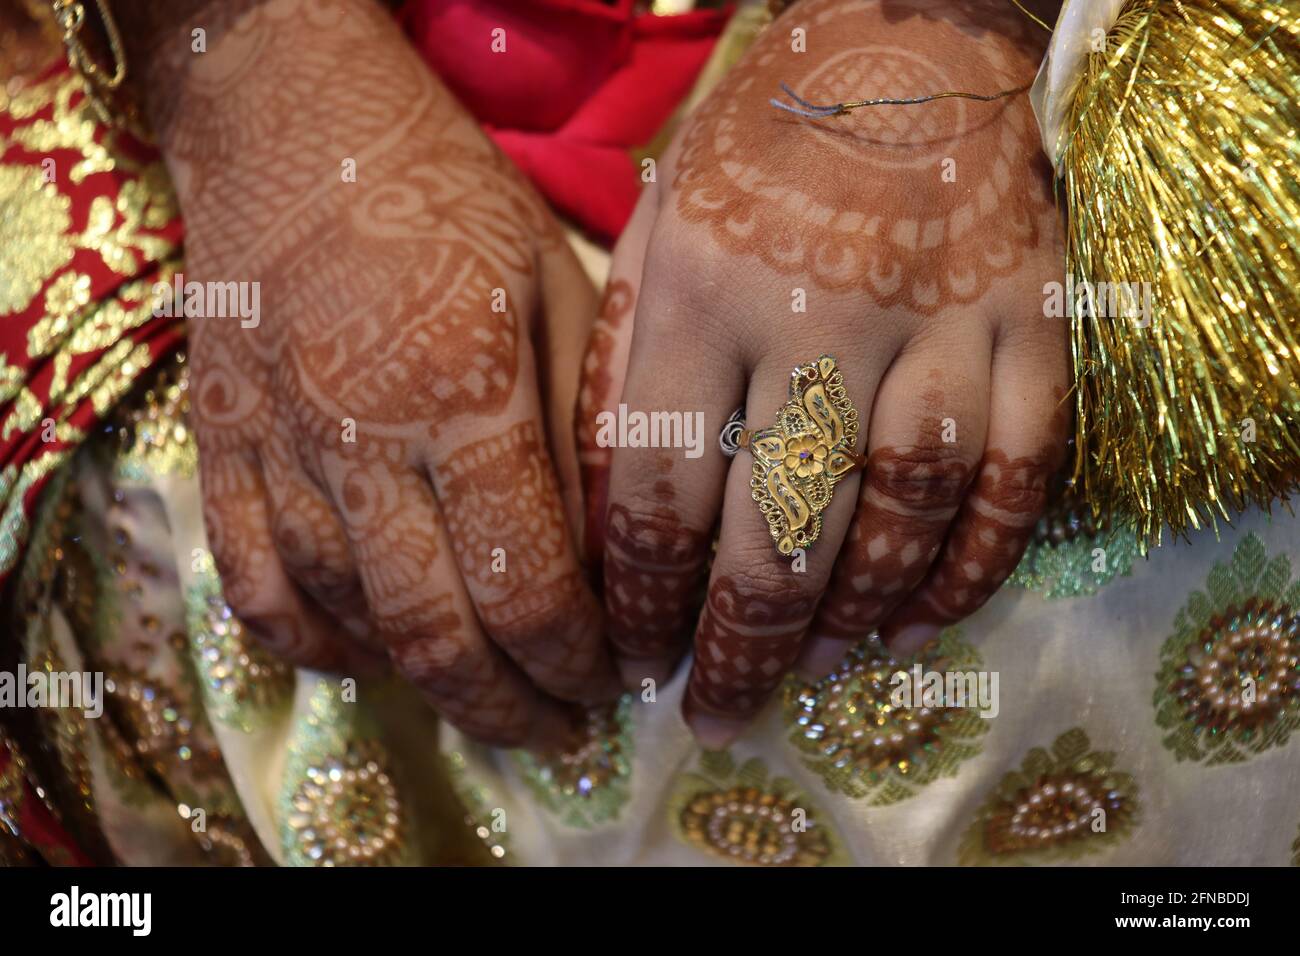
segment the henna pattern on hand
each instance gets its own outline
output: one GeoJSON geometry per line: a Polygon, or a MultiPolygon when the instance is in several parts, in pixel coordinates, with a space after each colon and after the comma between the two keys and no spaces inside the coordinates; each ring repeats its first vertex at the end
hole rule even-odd
{"type": "Polygon", "coordinates": [[[584,559],[597,569],[605,546],[609,479],[614,449],[600,446],[596,440],[599,429],[598,416],[601,412],[614,410],[621,396],[615,385],[614,366],[617,340],[626,334],[624,327],[635,311],[636,291],[627,279],[611,277],[606,287],[584,359],[582,384],[579,392],[575,424],[584,493],[584,559]]]}
{"type": "MultiPolygon", "coordinates": [[[[954,445],[946,445],[933,439],[920,440],[911,447],[883,447],[871,452],[864,476],[864,490],[817,617],[816,632],[830,637],[862,638],[877,626],[924,578],[939,551],[945,532],[965,496],[974,471],[954,445]]],[[[937,422],[933,429],[923,429],[923,435],[939,436],[937,422]]]]}
{"type": "Polygon", "coordinates": [[[973,489],[956,517],[942,555],[919,592],[917,600],[901,619],[889,622],[893,631],[914,623],[944,625],[963,618],[981,606],[1013,572],[1046,505],[1050,480],[1061,461],[1063,443],[1047,447],[1035,454],[1011,459],[1003,451],[991,450],[984,455],[973,489]]]}
{"type": "Polygon", "coordinates": [[[577,693],[581,681],[596,671],[598,646],[585,639],[598,628],[599,611],[580,576],[568,544],[567,527],[558,485],[547,464],[544,445],[535,422],[524,422],[461,449],[436,468],[436,482],[453,546],[484,625],[527,671],[544,675],[547,685],[569,685],[577,693]],[[498,547],[504,551],[505,572],[494,568],[493,553],[498,547]]]}
{"type": "MultiPolygon", "coordinates": [[[[478,474],[454,489],[471,511],[434,500],[426,469],[479,455],[480,443],[465,438],[495,431],[521,407],[520,382],[535,377],[520,365],[540,314],[540,263],[564,238],[538,196],[409,48],[388,11],[368,0],[183,0],[166,6],[123,0],[127,17],[138,17],[133,56],[148,79],[149,110],[187,218],[187,279],[260,282],[262,321],[253,329],[217,317],[190,321],[196,416],[207,508],[232,605],[260,599],[258,577],[279,559],[304,589],[342,599],[362,592],[375,627],[394,657],[467,732],[519,742],[536,716],[536,694],[497,650],[484,654],[472,616],[452,593],[453,556],[437,544],[441,508],[457,545],[468,539],[463,522],[502,519],[508,504],[521,509],[509,519],[511,558],[529,590],[487,597],[486,623],[508,636],[525,634],[570,609],[555,642],[528,641],[538,666],[582,677],[594,650],[565,645],[564,634],[592,624],[599,612],[565,555],[564,529],[539,429],[519,431],[519,440],[536,459],[508,495],[478,474]],[[241,535],[231,497],[265,495],[255,478],[260,463],[267,480],[307,481],[322,492],[320,500],[296,501],[282,493],[262,535],[241,535]],[[196,58],[188,46],[194,25],[207,30],[208,53],[196,58]],[[342,178],[343,160],[355,160],[355,182],[342,178]]],[[[463,562],[471,579],[491,562],[487,553],[463,562]]]]}
{"type": "Polygon", "coordinates": [[[709,712],[745,717],[754,715],[787,672],[800,650],[800,637],[806,629],[816,605],[816,595],[810,595],[794,575],[779,571],[780,577],[760,585],[735,575],[725,575],[712,582],[696,636],[696,654],[687,691],[687,708],[702,708],[709,712]]]}
{"type": "MultiPolygon", "coordinates": [[[[877,305],[928,315],[982,298],[996,280],[1018,272],[1026,250],[1039,246],[1039,220],[1052,205],[1039,154],[1037,128],[1024,98],[985,103],[948,99],[917,106],[864,109],[818,122],[781,114],[763,105],[784,81],[809,101],[833,103],[866,95],[913,96],[975,85],[993,91],[1029,81],[1037,64],[1033,37],[1021,16],[1003,5],[982,5],[976,15],[1004,36],[966,45],[971,58],[958,65],[921,54],[928,42],[918,31],[953,31],[953,26],[931,20],[891,22],[889,44],[870,40],[870,23],[883,15],[879,0],[802,0],[797,17],[819,54],[791,54],[788,31],[768,30],[691,119],[675,172],[676,212],[685,222],[705,226],[713,240],[735,257],[756,257],[774,272],[809,279],[822,288],[863,293],[877,305]],[[942,181],[943,161],[954,161],[957,182],[942,181]]],[[[889,6],[919,13],[935,7],[931,1],[913,0],[889,6]]]]}
{"type": "Polygon", "coordinates": [[[604,554],[605,596],[609,617],[607,625],[610,641],[624,655],[633,659],[671,657],[681,654],[688,643],[703,596],[704,573],[708,554],[708,533],[688,530],[670,506],[664,505],[651,514],[635,515],[625,505],[615,504],[609,511],[604,554]]]}
{"type": "Polygon", "coordinates": [[[463,633],[464,623],[454,609],[451,595],[441,595],[425,607],[425,619],[417,633],[435,635],[421,637],[397,627],[388,637],[390,655],[401,673],[426,695],[444,717],[464,732],[484,741],[501,746],[518,746],[528,739],[530,713],[517,689],[501,672],[507,666],[497,655],[472,653],[470,642],[463,633]]]}

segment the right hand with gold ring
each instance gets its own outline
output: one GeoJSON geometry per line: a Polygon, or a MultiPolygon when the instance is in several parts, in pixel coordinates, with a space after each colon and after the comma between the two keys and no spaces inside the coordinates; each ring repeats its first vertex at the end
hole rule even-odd
{"type": "Polygon", "coordinates": [[[1033,78],[1045,42],[1014,8],[999,2],[802,0],[776,21],[687,122],[663,158],[616,250],[606,302],[588,353],[578,424],[588,490],[588,543],[602,557],[608,625],[626,684],[668,678],[693,641],[694,657],[684,702],[684,716],[703,745],[720,749],[735,739],[792,668],[826,674],[853,644],[876,630],[902,653],[914,650],[981,605],[1013,570],[1046,503],[1047,481],[1062,463],[1069,429],[1067,324],[1044,316],[1044,283],[1063,280],[1059,225],[1030,105],[1023,95],[986,103],[951,98],[919,105],[878,107],[816,121],[777,111],[766,104],[783,82],[814,103],[959,90],[987,92],[1022,86],[1033,78]],[[715,439],[733,409],[744,405],[749,429],[768,427],[787,398],[791,370],[823,354],[834,355],[861,423],[854,450],[867,465],[843,478],[823,514],[820,536],[799,561],[779,553],[751,492],[752,459],[746,451],[728,460],[715,439]],[[703,413],[706,441],[700,458],[673,448],[599,447],[596,416],[623,403],[633,412],[703,413]],[[791,30],[804,28],[807,52],[792,51],[791,30]]]}

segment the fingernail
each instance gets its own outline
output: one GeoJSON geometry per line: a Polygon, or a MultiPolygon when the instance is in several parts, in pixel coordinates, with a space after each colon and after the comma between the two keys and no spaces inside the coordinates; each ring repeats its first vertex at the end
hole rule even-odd
{"type": "Polygon", "coordinates": [[[347,666],[348,670],[366,678],[381,678],[390,672],[390,660],[386,654],[380,654],[363,647],[349,647],[347,651],[347,666]]]}
{"type": "Polygon", "coordinates": [[[670,680],[675,669],[676,660],[670,659],[640,659],[619,657],[617,661],[623,687],[627,692],[640,693],[647,689],[646,680],[653,680],[653,686],[657,689],[670,680]]]}
{"type": "Polygon", "coordinates": [[[552,755],[566,752],[574,747],[579,738],[580,712],[577,708],[565,707],[555,711],[544,711],[537,720],[528,741],[524,744],[524,748],[534,753],[546,755],[552,755]]]}
{"type": "Polygon", "coordinates": [[[589,705],[595,705],[606,704],[616,700],[625,693],[624,685],[619,675],[615,674],[611,667],[608,674],[602,676],[588,694],[583,695],[582,703],[589,705]]]}
{"type": "Polygon", "coordinates": [[[942,628],[936,625],[919,623],[906,626],[890,637],[886,638],[885,642],[889,649],[897,654],[910,655],[916,654],[937,637],[942,628]]]}
{"type": "Polygon", "coordinates": [[[801,678],[810,682],[815,682],[835,671],[849,651],[857,644],[859,640],[822,637],[813,640],[805,649],[797,663],[796,670],[801,678]]]}
{"type": "Polygon", "coordinates": [[[707,713],[695,712],[688,720],[689,726],[700,745],[706,749],[715,751],[726,749],[743,733],[747,726],[747,722],[730,719],[707,713]]]}

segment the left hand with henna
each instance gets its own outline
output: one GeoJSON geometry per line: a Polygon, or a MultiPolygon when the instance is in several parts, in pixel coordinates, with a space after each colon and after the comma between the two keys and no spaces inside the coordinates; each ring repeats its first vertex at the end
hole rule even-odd
{"type": "Polygon", "coordinates": [[[186,218],[186,278],[251,286],[262,304],[251,322],[191,315],[187,323],[205,524],[227,601],[279,656],[300,665],[346,673],[383,656],[451,723],[478,740],[548,750],[566,743],[581,705],[616,698],[620,689],[603,637],[600,606],[582,576],[569,525],[581,508],[571,424],[581,358],[596,294],[539,197],[411,49],[387,10],[373,0],[191,0],[164,5],[130,0],[132,38],[152,32],[158,39],[131,59],[150,75],[149,110],[186,218]],[[207,52],[191,53],[191,27],[206,30],[207,52]]]}
{"type": "Polygon", "coordinates": [[[578,422],[590,502],[587,541],[602,556],[609,627],[627,685],[668,678],[694,633],[694,660],[683,704],[686,720],[706,747],[723,748],[741,732],[793,666],[820,676],[874,629],[899,652],[912,652],[982,605],[1015,568],[1046,502],[1048,480],[1063,461],[1069,422],[1067,325],[1043,315],[1043,283],[1061,279],[1060,230],[1029,104],[1023,95],[985,102],[951,98],[918,105],[870,108],[826,119],[797,118],[766,104],[784,82],[813,103],[873,96],[905,97],[951,90],[989,93],[1024,86],[1034,75],[1044,42],[1013,8],[983,0],[803,0],[776,21],[689,120],[663,159],[615,253],[606,304],[589,348],[578,422]],[[788,395],[791,369],[833,355],[862,425],[853,451],[867,462],[837,484],[803,569],[778,553],[750,489],[753,457],[744,450],[730,463],[712,442],[731,412],[744,405],[747,429],[769,428],[788,395]],[[633,411],[703,412],[707,445],[697,460],[668,449],[597,447],[596,414],[621,402],[633,411]],[[694,618],[715,533],[721,527],[702,614],[694,618]],[[805,28],[808,53],[792,51],[793,28],[805,28]]]}

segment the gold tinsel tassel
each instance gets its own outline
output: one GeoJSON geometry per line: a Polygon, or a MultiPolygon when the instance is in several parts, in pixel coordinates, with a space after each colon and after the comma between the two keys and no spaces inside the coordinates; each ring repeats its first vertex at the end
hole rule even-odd
{"type": "Polygon", "coordinates": [[[1073,341],[1076,374],[1078,470],[1087,499],[1134,522],[1146,543],[1155,543],[1166,525],[1177,535],[1283,496],[1300,480],[1300,271],[1295,247],[1300,221],[1300,3],[1294,0],[1129,0],[1107,38],[1104,52],[1092,52],[1069,112],[1058,174],[1068,216],[1067,272],[1076,283],[1150,283],[1150,324],[1121,317],[1076,318],[1073,341]]]}

